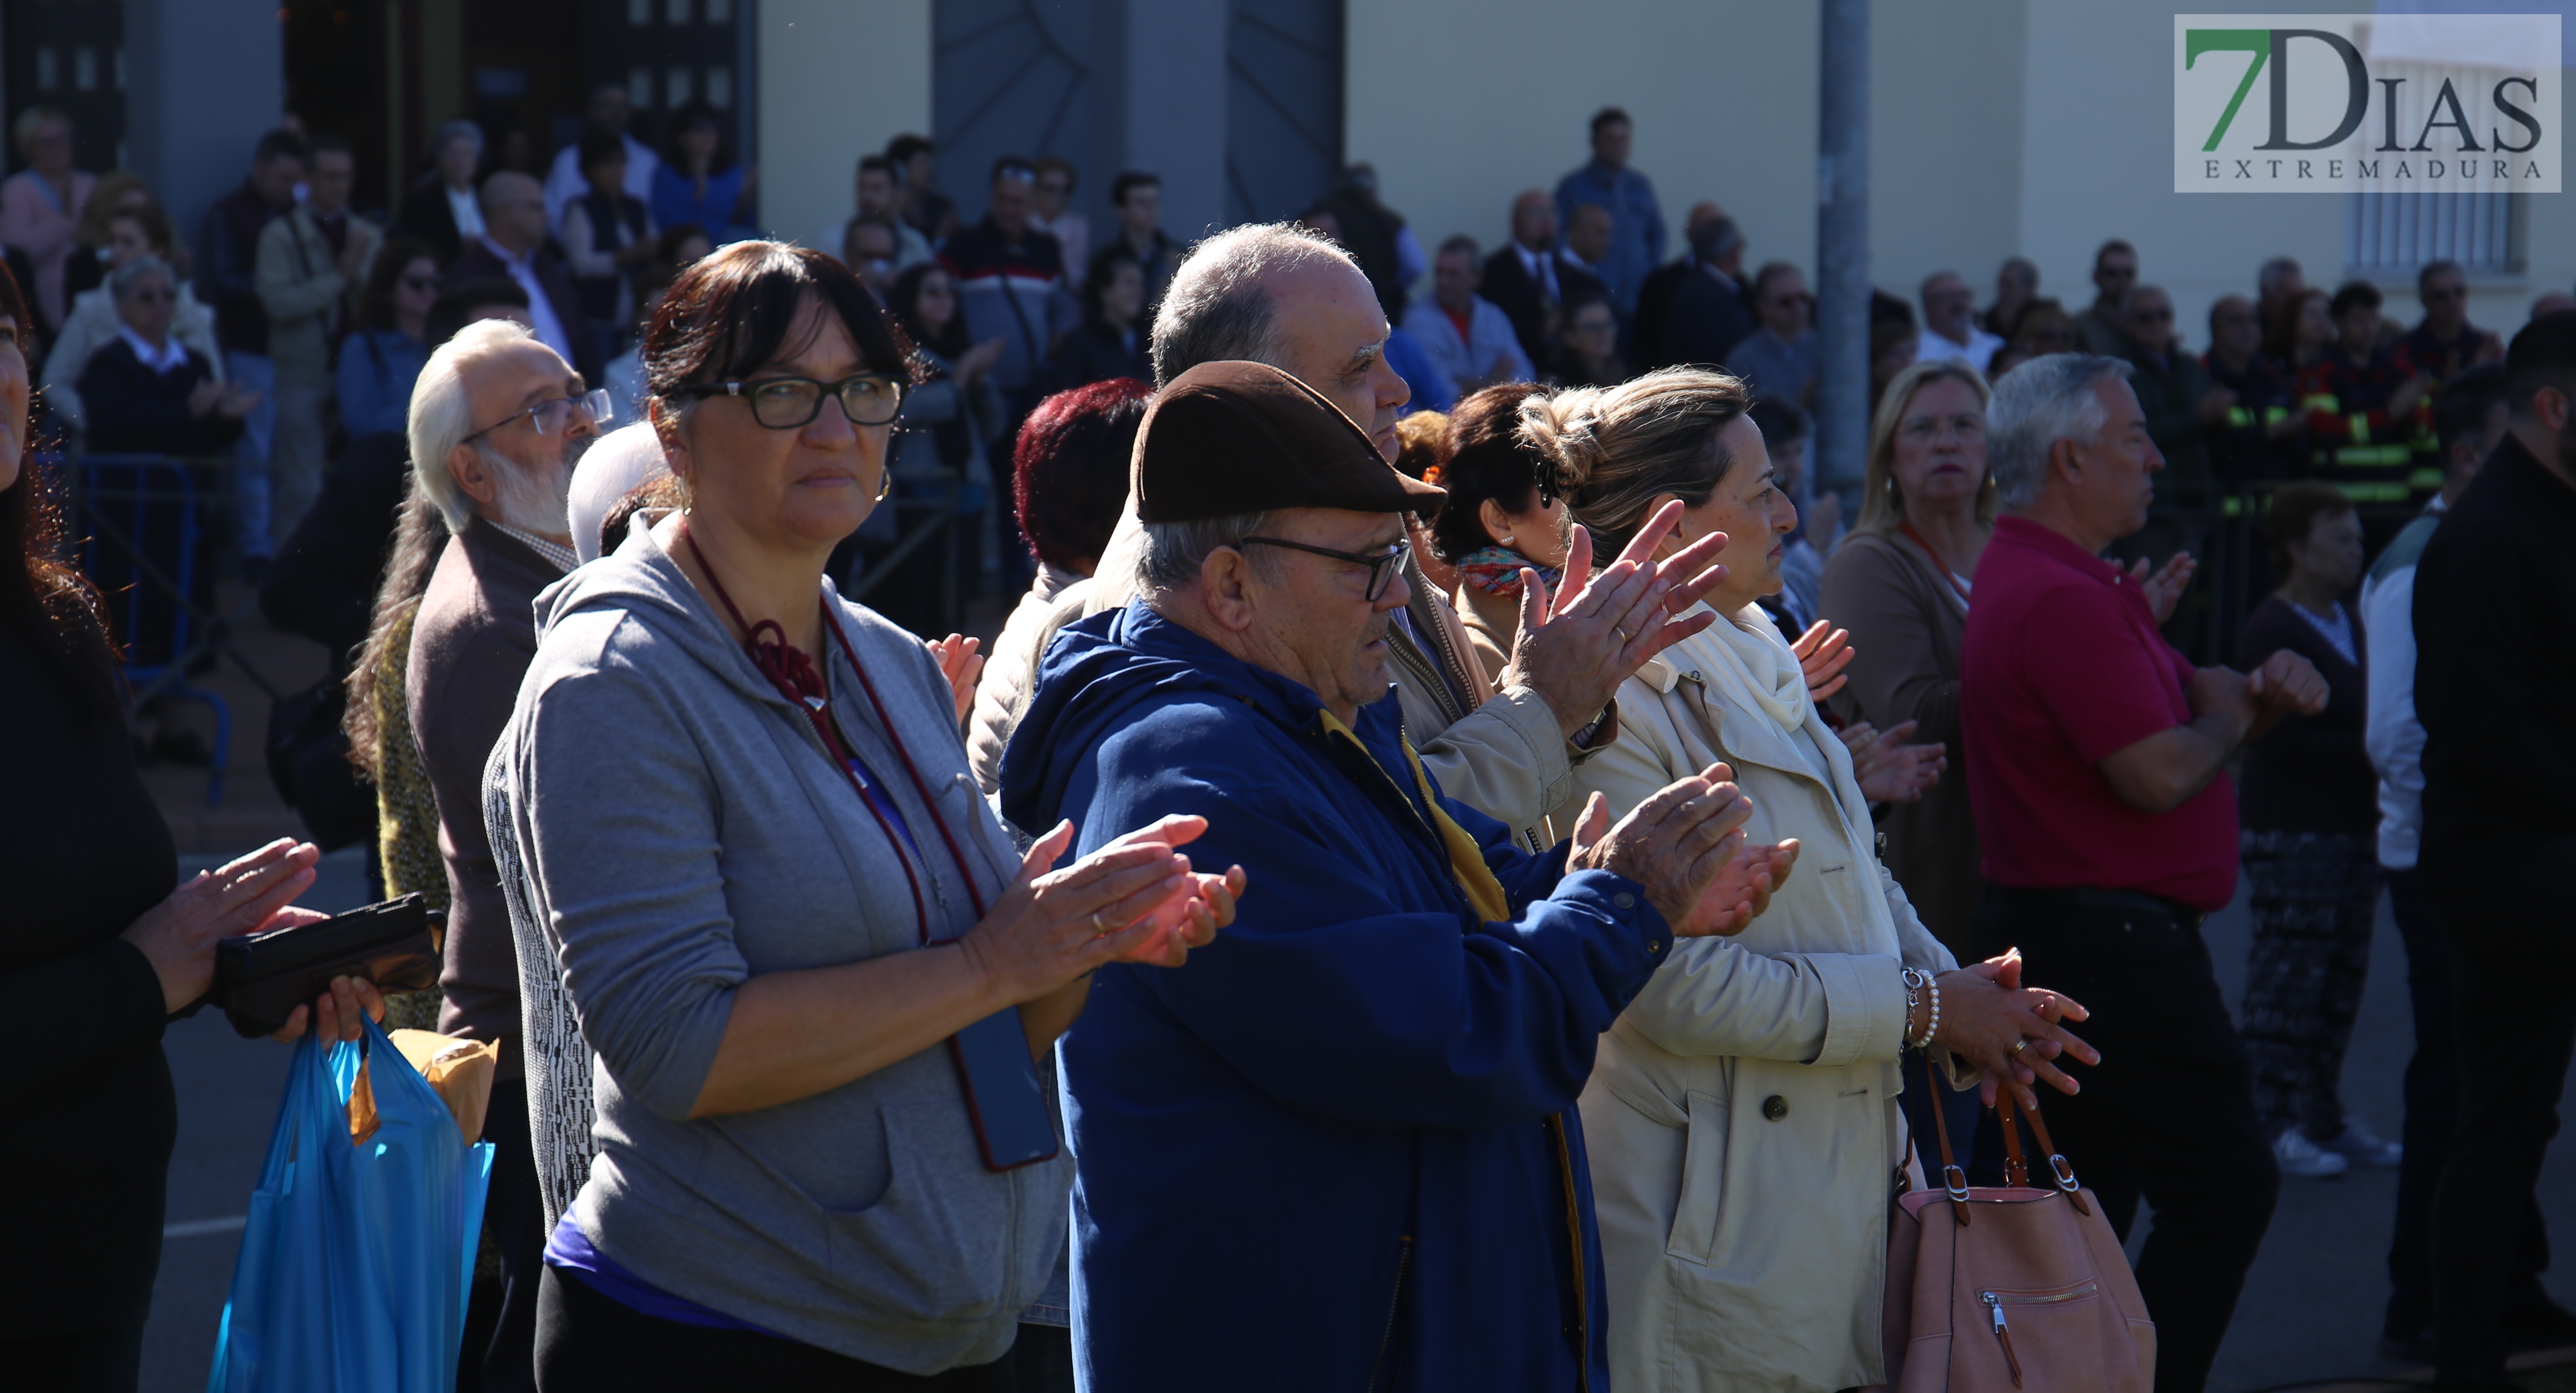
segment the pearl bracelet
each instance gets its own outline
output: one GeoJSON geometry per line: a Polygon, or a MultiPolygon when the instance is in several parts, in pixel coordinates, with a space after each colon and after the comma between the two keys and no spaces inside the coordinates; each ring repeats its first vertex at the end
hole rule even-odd
{"type": "Polygon", "coordinates": [[[1920,1037],[1906,1042],[1911,1048],[1927,1051],[1938,1032],[1940,1017],[1940,997],[1937,981],[1930,972],[1907,967],[1903,972],[1903,979],[1907,988],[1908,1006],[1907,1021],[1911,1024],[1914,1006],[1919,999],[1917,991],[1928,993],[1929,1013],[1924,1031],[1920,1037]]]}

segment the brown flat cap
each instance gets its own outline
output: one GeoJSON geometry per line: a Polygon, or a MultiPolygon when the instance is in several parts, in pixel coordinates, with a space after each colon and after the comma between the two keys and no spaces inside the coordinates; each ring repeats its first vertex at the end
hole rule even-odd
{"type": "Polygon", "coordinates": [[[1287,508],[1317,508],[1390,513],[1426,510],[1446,496],[1442,489],[1405,477],[1384,461],[1366,434],[1329,400],[1284,371],[1248,360],[1201,363],[1159,392],[1139,431],[1130,482],[1141,522],[1176,522],[1287,508]]]}

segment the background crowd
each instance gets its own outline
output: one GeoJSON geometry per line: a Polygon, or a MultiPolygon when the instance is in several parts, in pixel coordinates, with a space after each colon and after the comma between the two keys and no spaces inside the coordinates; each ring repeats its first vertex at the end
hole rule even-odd
{"type": "MultiPolygon", "coordinates": [[[[605,86],[545,174],[487,167],[481,130],[452,122],[390,218],[352,209],[349,145],[284,127],[257,142],[245,180],[184,240],[139,179],[71,170],[65,118],[26,112],[0,224],[16,284],[14,448],[179,459],[194,487],[189,566],[149,548],[86,579],[109,594],[232,568],[338,664],[306,740],[362,769],[287,780],[315,832],[371,844],[370,883],[448,908],[442,991],[386,1004],[351,986],[336,1001],[501,1043],[487,1261],[460,1378],[484,1387],[633,1386],[707,1371],[938,1376],[942,1387],[1148,1386],[1156,1320],[1187,1304],[1210,1358],[1309,1283],[1357,1270],[1375,1302],[1318,1300],[1311,1364],[1427,1388],[1495,1365],[1630,1380],[1685,1355],[1719,1388],[1871,1383],[1886,1185],[1939,1109],[1993,1173],[2000,1139],[1973,1091],[1899,1090],[1930,1054],[1961,1084],[2057,1085],[2049,1115],[2124,1236],[2142,1198],[2156,1211],[2137,1277],[2159,1328],[2158,1388],[2200,1386],[2284,1176],[2402,1167],[2386,1344],[2484,1389],[2512,1347],[2576,1343],[2529,1200],[2576,1018],[2563,1004],[2519,1024],[2517,1063],[2462,1088],[2452,937],[2552,973],[2551,953],[2490,927],[2536,908],[2569,833],[2536,788],[2569,754],[2545,712],[2564,635],[2572,297],[2543,295],[2515,341],[2469,323],[2461,268],[2424,266],[2410,325],[2365,281],[2326,290],[2278,257],[2213,306],[2197,352],[2129,242],[2103,243],[2079,308],[2006,259],[1987,307],[1960,273],[1872,302],[1867,475],[1829,487],[1807,466],[1820,351],[1803,270],[1753,251],[1718,204],[1692,206],[1675,247],[1617,108],[1592,119],[1590,162],[1510,201],[1510,242],[1420,236],[1358,165],[1288,224],[1172,237],[1150,171],[1115,175],[1112,228],[1066,210],[1082,172],[1059,158],[995,161],[980,217],[931,189],[936,147],[909,134],[856,161],[850,213],[803,252],[756,241],[758,184],[710,111],[682,111],[660,151],[632,137],[622,88],[605,86]],[[1462,1082],[1395,1028],[1374,1057],[1274,1060],[1240,1039],[1256,1003],[1230,984],[1273,963],[1360,1043],[1391,1014],[1289,927],[1460,915],[1595,934],[1601,956],[1511,969],[1586,1004],[1462,1082]],[[1206,1179],[1144,1183],[1145,1164],[1228,1134],[1402,1188],[1420,1161],[1336,1150],[1332,1119],[1461,1140],[1459,1185],[1423,1220],[1462,1244],[1283,1255],[1268,1297],[1190,1289],[1173,1246],[1225,1230],[1268,1252],[1328,1221],[1291,1203],[1250,1226],[1206,1179]],[[928,1126],[954,1082],[929,1045],[995,1016],[1015,1019],[1070,1099],[1075,1157],[1015,1171],[928,1126]],[[2418,1040],[2401,1140],[2382,1139],[2335,1096],[2383,882],[2407,941],[2418,1040]],[[1385,670],[1324,675],[1291,661],[1355,564],[1385,670]],[[1176,664],[1256,713],[1230,746],[1182,720],[1140,759],[1118,732],[1151,728],[1176,664]],[[1245,764],[1274,729],[1330,716],[1394,795],[1355,796],[1332,765],[1245,764]],[[2256,945],[2241,1018],[2221,1004],[2197,928],[2249,881],[2256,945]],[[1289,853],[1244,785],[1302,778],[1355,841],[1289,853]],[[1501,1258],[1470,1236],[1562,1165],[1564,1222],[1501,1258]],[[1480,1276],[1540,1335],[1453,1359],[1480,1276]],[[833,913],[798,868],[850,865],[866,954],[804,929],[833,913]],[[1673,788],[1738,858],[1679,877],[1673,788]],[[974,594],[1021,595],[990,654],[948,632],[974,594]],[[980,1247],[868,1200],[910,1180],[980,1247]],[[804,451],[861,461],[827,496],[805,490],[804,451]],[[1228,796],[1213,810],[1159,781],[1176,762],[1228,796]],[[846,825],[800,831],[802,801],[848,796],[846,825]],[[827,757],[776,777],[780,729],[827,757]],[[1781,1136],[1862,1162],[1800,1170],[1781,1136]],[[1740,918],[1705,910],[1713,884],[1745,887],[1740,918]],[[2470,868],[2488,836],[2511,840],[2504,872],[2470,868]],[[1700,1146],[1735,1147],[1722,1197],[1700,1146]],[[1344,538],[1308,513],[1381,517],[1344,538]]],[[[131,761],[204,759],[177,725],[114,737],[104,653],[168,662],[176,640],[109,605],[94,637],[38,472],[12,469],[12,679],[50,694],[18,741],[81,732],[45,765],[124,859],[73,852],[91,883],[158,884],[131,761]]],[[[85,988],[120,1001],[38,1089],[143,1088],[215,927],[284,922],[314,853],[280,845],[160,903],[64,902],[62,939],[12,946],[11,999],[85,988]]],[[[139,1334],[151,1249],[139,1227],[96,1257],[115,1329],[51,1348],[67,1375],[112,1387],[139,1334]]],[[[1457,972],[1446,938],[1365,991],[1457,972]]]]}

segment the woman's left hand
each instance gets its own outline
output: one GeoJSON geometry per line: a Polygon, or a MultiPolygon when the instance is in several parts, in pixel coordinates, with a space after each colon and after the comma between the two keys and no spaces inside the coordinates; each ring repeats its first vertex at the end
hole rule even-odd
{"type": "Polygon", "coordinates": [[[1848,644],[1847,630],[1832,628],[1829,621],[1818,620],[1808,628],[1792,646],[1792,652],[1799,659],[1812,700],[1820,705],[1847,685],[1848,679],[1843,672],[1855,656],[1848,644]]]}
{"type": "Polygon", "coordinates": [[[2074,1095],[2081,1086],[2053,1062],[2065,1057],[2090,1066],[2100,1063],[2100,1053],[2065,1028],[2063,1022],[2088,1020],[2089,1012],[2073,999],[2052,991],[2021,987],[2021,960],[2016,948],[1999,957],[1937,977],[1941,1016],[1932,1048],[1955,1053],[1981,1068],[1986,1076],[1980,1087],[1982,1101],[1991,1106],[2001,1085],[2012,1087],[2016,1101],[2029,1110],[2039,1106],[2032,1084],[2043,1081],[2064,1094],[2074,1095]]]}
{"type": "Polygon", "coordinates": [[[972,708],[977,684],[986,661],[979,653],[980,639],[964,637],[953,633],[942,639],[928,642],[927,646],[951,689],[956,718],[962,725],[972,708]]]}
{"type": "Polygon", "coordinates": [[[1855,722],[1840,732],[1853,756],[1856,780],[1867,799],[1874,803],[1914,803],[1926,794],[1946,771],[1946,747],[1938,743],[1907,744],[1904,739],[1917,729],[1917,722],[1907,721],[1882,734],[1865,722],[1855,722]]]}
{"type": "Polygon", "coordinates": [[[332,1041],[355,1042],[364,1034],[359,1012],[381,1023],[385,1013],[385,1004],[375,985],[365,978],[335,977],[310,1008],[297,1005],[284,1025],[269,1038],[289,1044],[303,1035],[310,1020],[318,1039],[326,1043],[332,1041]]]}

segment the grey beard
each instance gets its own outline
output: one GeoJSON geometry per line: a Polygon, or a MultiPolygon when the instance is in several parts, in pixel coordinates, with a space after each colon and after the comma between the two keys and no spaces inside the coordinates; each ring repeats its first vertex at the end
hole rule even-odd
{"type": "Polygon", "coordinates": [[[504,526],[543,536],[561,536],[569,533],[568,490],[573,466],[597,437],[585,436],[567,441],[561,459],[550,466],[522,464],[499,454],[487,445],[481,447],[498,483],[495,507],[504,526]]]}

